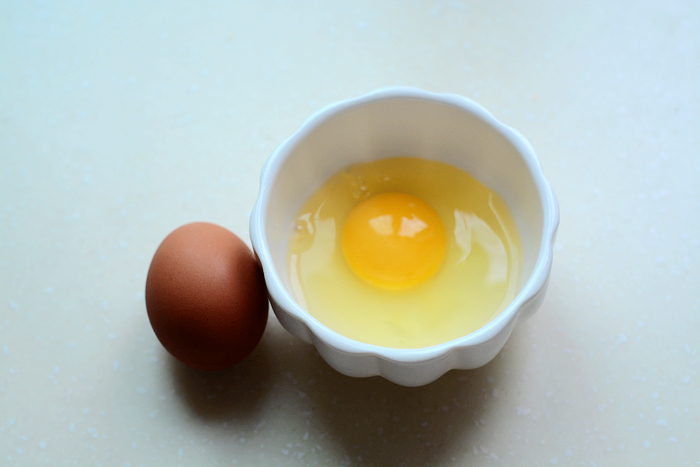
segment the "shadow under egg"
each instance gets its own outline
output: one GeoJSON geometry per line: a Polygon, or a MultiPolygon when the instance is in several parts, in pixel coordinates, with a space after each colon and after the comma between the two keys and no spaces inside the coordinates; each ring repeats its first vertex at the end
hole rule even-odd
{"type": "Polygon", "coordinates": [[[255,350],[243,361],[227,369],[216,371],[199,370],[188,366],[168,354],[169,372],[172,378],[177,396],[192,414],[208,421],[225,421],[234,419],[238,422],[253,421],[272,385],[270,362],[271,351],[268,333],[266,331],[255,350]]]}

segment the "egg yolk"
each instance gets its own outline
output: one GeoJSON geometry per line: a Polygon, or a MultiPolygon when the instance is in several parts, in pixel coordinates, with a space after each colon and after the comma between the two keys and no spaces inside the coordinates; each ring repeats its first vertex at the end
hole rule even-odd
{"type": "Polygon", "coordinates": [[[437,212],[429,205],[417,197],[402,193],[383,193],[371,197],[356,206],[347,217],[342,233],[342,251],[348,265],[359,277],[370,284],[386,289],[395,290],[407,289],[423,282],[431,277],[439,270],[446,252],[447,238],[444,226],[437,212]]]}

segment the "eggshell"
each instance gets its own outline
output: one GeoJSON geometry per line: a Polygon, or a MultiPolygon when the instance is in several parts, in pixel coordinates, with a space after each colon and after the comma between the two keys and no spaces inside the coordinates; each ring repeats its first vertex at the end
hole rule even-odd
{"type": "Polygon", "coordinates": [[[251,353],[262,337],[268,319],[268,298],[262,270],[252,252],[242,240],[227,229],[211,223],[191,223],[178,228],[165,238],[154,255],[147,275],[145,296],[148,315],[155,334],[168,352],[187,365],[204,370],[219,370],[237,364],[251,353]]]}

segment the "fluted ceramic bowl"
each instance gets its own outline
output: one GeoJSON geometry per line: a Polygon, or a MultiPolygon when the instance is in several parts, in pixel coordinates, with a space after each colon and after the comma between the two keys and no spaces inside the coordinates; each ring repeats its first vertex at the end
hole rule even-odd
{"type": "Polygon", "coordinates": [[[517,322],[537,310],[543,300],[551,268],[553,243],[559,219],[558,205],[554,192],[543,175],[537,155],[529,143],[520,133],[496,120],[488,111],[472,100],[453,94],[437,94],[406,87],[391,87],[377,90],[366,95],[329,105],[310,116],[301,127],[275,150],[263,168],[259,195],[251,215],[250,230],[253,247],[262,265],[272,307],[279,321],[290,333],[315,346],[323,358],[340,373],[355,377],[379,375],[400,385],[415,386],[430,383],[451,369],[472,369],[485,365],[501,350],[517,322]],[[520,232],[523,254],[517,295],[503,311],[480,329],[453,340],[425,348],[397,349],[363,343],[344,336],[322,324],[302,307],[293,296],[287,262],[288,246],[297,212],[308,197],[334,173],[352,163],[365,162],[397,155],[406,155],[445,162],[464,170],[501,195],[510,208],[520,232]]]}

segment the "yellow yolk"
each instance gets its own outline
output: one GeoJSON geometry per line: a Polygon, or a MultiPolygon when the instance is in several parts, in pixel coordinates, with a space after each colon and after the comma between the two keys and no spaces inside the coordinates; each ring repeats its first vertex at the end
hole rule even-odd
{"type": "Polygon", "coordinates": [[[439,269],[445,256],[447,241],[445,229],[440,217],[432,207],[417,197],[402,193],[384,193],[372,196],[355,207],[350,213],[345,222],[342,233],[342,251],[346,261],[352,270],[365,281],[373,285],[387,289],[396,290],[406,289],[419,284],[433,276],[439,269]]]}

